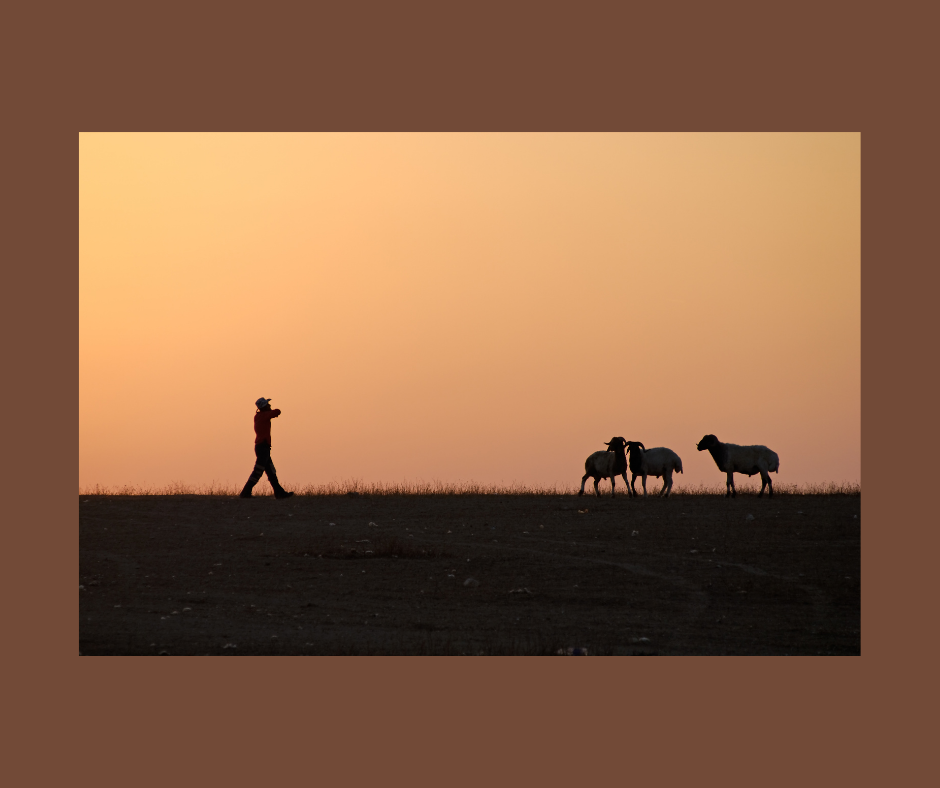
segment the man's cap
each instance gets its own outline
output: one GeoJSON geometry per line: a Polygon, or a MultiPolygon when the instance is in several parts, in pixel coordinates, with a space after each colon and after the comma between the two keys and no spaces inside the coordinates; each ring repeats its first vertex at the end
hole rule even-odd
{"type": "Polygon", "coordinates": [[[255,404],[259,409],[264,407],[268,405],[272,398],[262,398],[256,399],[255,404]]]}

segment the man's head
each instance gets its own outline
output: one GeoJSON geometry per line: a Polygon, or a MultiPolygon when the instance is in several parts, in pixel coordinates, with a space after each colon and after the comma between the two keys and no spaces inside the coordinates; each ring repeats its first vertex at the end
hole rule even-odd
{"type": "Polygon", "coordinates": [[[270,409],[270,404],[271,398],[262,398],[257,399],[255,403],[259,410],[265,410],[270,409]]]}

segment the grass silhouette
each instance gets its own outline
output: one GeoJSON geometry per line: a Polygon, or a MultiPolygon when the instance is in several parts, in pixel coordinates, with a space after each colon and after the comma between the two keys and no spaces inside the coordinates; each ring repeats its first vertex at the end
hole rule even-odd
{"type": "MultiPolygon", "coordinates": [[[[475,482],[416,481],[412,482],[369,483],[356,479],[324,483],[289,486],[298,496],[471,496],[479,495],[522,496],[570,496],[578,494],[579,485],[536,485],[520,483],[504,484],[486,484],[475,482]]],[[[91,486],[79,489],[79,496],[180,496],[185,495],[227,497],[239,495],[240,486],[217,482],[201,485],[193,485],[178,481],[162,486],[124,485],[119,487],[91,486]]],[[[798,484],[774,483],[774,496],[813,495],[841,495],[860,496],[861,491],[859,482],[835,481],[798,484]]],[[[672,490],[671,496],[725,496],[725,484],[707,485],[683,485],[677,483],[672,490]]],[[[737,495],[758,495],[758,484],[745,483],[736,485],[737,495]]],[[[273,493],[268,484],[256,486],[254,496],[271,497],[273,493]]],[[[618,488],[618,496],[626,496],[621,484],[618,488]]],[[[651,488],[648,497],[657,497],[657,493],[651,488]]],[[[601,493],[609,497],[609,488],[601,493]]]]}

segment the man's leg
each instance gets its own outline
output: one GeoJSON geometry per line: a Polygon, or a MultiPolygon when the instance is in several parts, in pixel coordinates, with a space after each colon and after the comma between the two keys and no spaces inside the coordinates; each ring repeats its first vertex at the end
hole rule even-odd
{"type": "Polygon", "coordinates": [[[264,470],[273,489],[276,498],[284,498],[291,497],[293,493],[288,493],[280,484],[277,478],[276,471],[270,455],[270,447],[266,444],[258,444],[263,447],[264,455],[259,455],[259,462],[262,462],[264,470]]]}
{"type": "MultiPolygon", "coordinates": [[[[259,452],[259,444],[255,444],[256,462],[251,474],[243,489],[240,494],[240,497],[245,498],[252,497],[252,489],[261,478],[265,471],[265,467],[262,460],[264,454],[259,452]]],[[[268,460],[270,457],[270,449],[268,446],[268,460]]]]}

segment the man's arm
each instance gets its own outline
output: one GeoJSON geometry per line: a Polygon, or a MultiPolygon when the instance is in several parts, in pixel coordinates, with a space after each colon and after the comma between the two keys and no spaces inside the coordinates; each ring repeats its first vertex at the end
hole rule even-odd
{"type": "Polygon", "coordinates": [[[273,409],[271,418],[273,418],[277,417],[281,414],[281,410],[279,409],[273,409]]]}

